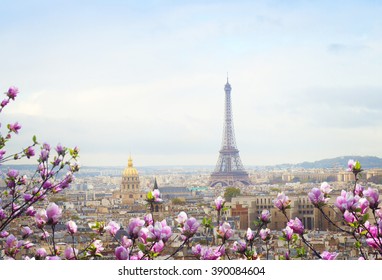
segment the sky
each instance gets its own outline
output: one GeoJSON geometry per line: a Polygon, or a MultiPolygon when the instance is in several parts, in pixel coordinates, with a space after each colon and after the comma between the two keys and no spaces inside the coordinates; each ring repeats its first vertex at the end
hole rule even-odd
{"type": "Polygon", "coordinates": [[[30,144],[33,134],[41,142],[80,148],[80,163],[86,166],[125,166],[130,154],[136,166],[169,165],[216,165],[222,139],[224,112],[224,88],[228,71],[232,91],[231,95],[236,141],[244,166],[303,162],[346,155],[382,157],[382,16],[382,1],[124,1],[53,1],[35,0],[27,1],[3,0],[0,4],[0,86],[4,93],[11,86],[17,86],[20,91],[16,101],[1,114],[2,134],[7,123],[18,121],[23,128],[9,145],[9,151],[15,151],[30,144]]]}

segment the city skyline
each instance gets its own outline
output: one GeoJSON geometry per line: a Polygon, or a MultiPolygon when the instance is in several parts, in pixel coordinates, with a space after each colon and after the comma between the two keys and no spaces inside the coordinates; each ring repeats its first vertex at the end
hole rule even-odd
{"type": "Polygon", "coordinates": [[[0,79],[3,90],[12,85],[19,87],[20,92],[15,103],[9,105],[3,113],[2,128],[9,122],[20,121],[22,128],[11,147],[26,147],[34,134],[42,141],[80,147],[81,164],[85,166],[125,166],[130,154],[137,166],[181,165],[201,165],[214,166],[220,148],[224,113],[224,86],[228,70],[231,85],[236,139],[244,166],[259,166],[310,161],[349,155],[382,157],[380,146],[382,139],[382,82],[379,77],[382,61],[381,3],[373,1],[325,1],[318,3],[303,1],[284,3],[280,1],[218,1],[183,3],[148,1],[143,4],[132,1],[109,1],[105,3],[90,1],[67,1],[50,5],[48,1],[4,1],[0,22],[2,45],[0,79]]]}

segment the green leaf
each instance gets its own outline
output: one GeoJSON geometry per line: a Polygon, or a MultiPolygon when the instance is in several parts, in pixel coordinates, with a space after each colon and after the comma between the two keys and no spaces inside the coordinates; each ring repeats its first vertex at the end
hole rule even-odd
{"type": "Polygon", "coordinates": [[[210,228],[212,223],[212,219],[210,218],[204,217],[202,221],[202,225],[207,228],[210,228]]]}
{"type": "Polygon", "coordinates": [[[142,243],[138,243],[138,247],[143,253],[146,249],[146,248],[144,244],[142,243]]]}
{"type": "Polygon", "coordinates": [[[363,215],[362,220],[362,224],[364,224],[367,220],[368,222],[369,217],[369,213],[367,213],[363,215]]]}
{"type": "Polygon", "coordinates": [[[361,169],[361,165],[359,161],[356,161],[356,163],[354,167],[356,170],[360,170],[361,169]]]}
{"type": "Polygon", "coordinates": [[[226,206],[225,205],[222,209],[222,211],[226,211],[230,209],[230,207],[226,206]]]}
{"type": "Polygon", "coordinates": [[[256,220],[252,223],[256,226],[260,226],[262,223],[262,221],[258,220],[256,220]]]}
{"type": "Polygon", "coordinates": [[[154,197],[151,191],[150,190],[147,194],[147,199],[149,200],[153,200],[154,198],[154,197]]]}
{"type": "Polygon", "coordinates": [[[361,248],[362,245],[360,241],[356,241],[358,242],[355,242],[355,247],[357,248],[361,248]]]}
{"type": "Polygon", "coordinates": [[[34,135],[32,139],[34,144],[38,144],[36,136],[34,135]]]}
{"type": "Polygon", "coordinates": [[[286,241],[286,238],[282,236],[281,237],[280,235],[279,240],[286,241]]]}
{"type": "Polygon", "coordinates": [[[359,226],[358,222],[353,222],[355,223],[349,223],[349,225],[353,228],[357,228],[359,226]]]}
{"type": "Polygon", "coordinates": [[[293,242],[296,242],[298,239],[298,235],[297,234],[293,234],[292,237],[293,242]]]}

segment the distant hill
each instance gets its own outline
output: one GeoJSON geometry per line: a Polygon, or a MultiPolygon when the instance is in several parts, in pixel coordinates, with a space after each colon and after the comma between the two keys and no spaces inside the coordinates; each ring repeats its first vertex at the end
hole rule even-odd
{"type": "Polygon", "coordinates": [[[277,165],[277,167],[282,168],[304,168],[308,169],[313,168],[347,168],[347,162],[351,159],[359,161],[364,169],[378,168],[382,168],[382,159],[374,156],[342,156],[338,157],[329,159],[323,159],[318,161],[310,162],[304,162],[296,164],[287,164],[277,165]]]}
{"type": "MultiPolygon", "coordinates": [[[[316,168],[336,168],[347,169],[347,162],[351,159],[360,161],[362,168],[367,169],[378,168],[382,168],[382,158],[371,156],[343,156],[329,159],[324,159],[312,162],[305,162],[294,164],[288,164],[290,163],[267,166],[249,166],[255,168],[285,169],[294,168],[303,168],[307,169],[316,168]]],[[[144,166],[138,167],[140,174],[154,174],[158,173],[162,174],[179,173],[193,173],[202,171],[205,172],[209,170],[213,170],[214,166],[207,166],[203,165],[197,166],[183,166],[176,165],[172,166],[144,166]]],[[[88,176],[104,175],[120,176],[121,172],[126,167],[120,166],[81,166],[80,172],[76,174],[76,177],[88,176]]],[[[24,171],[35,172],[37,165],[0,165],[0,171],[6,171],[11,168],[24,171]]],[[[64,174],[67,172],[61,172],[64,174]]]]}

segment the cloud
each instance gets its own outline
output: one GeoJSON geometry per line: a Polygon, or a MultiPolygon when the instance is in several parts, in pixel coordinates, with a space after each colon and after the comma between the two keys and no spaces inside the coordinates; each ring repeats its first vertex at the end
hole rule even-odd
{"type": "Polygon", "coordinates": [[[329,45],[328,44],[327,51],[330,53],[337,54],[352,53],[366,51],[370,49],[370,47],[366,45],[348,44],[333,43],[329,45]]]}

